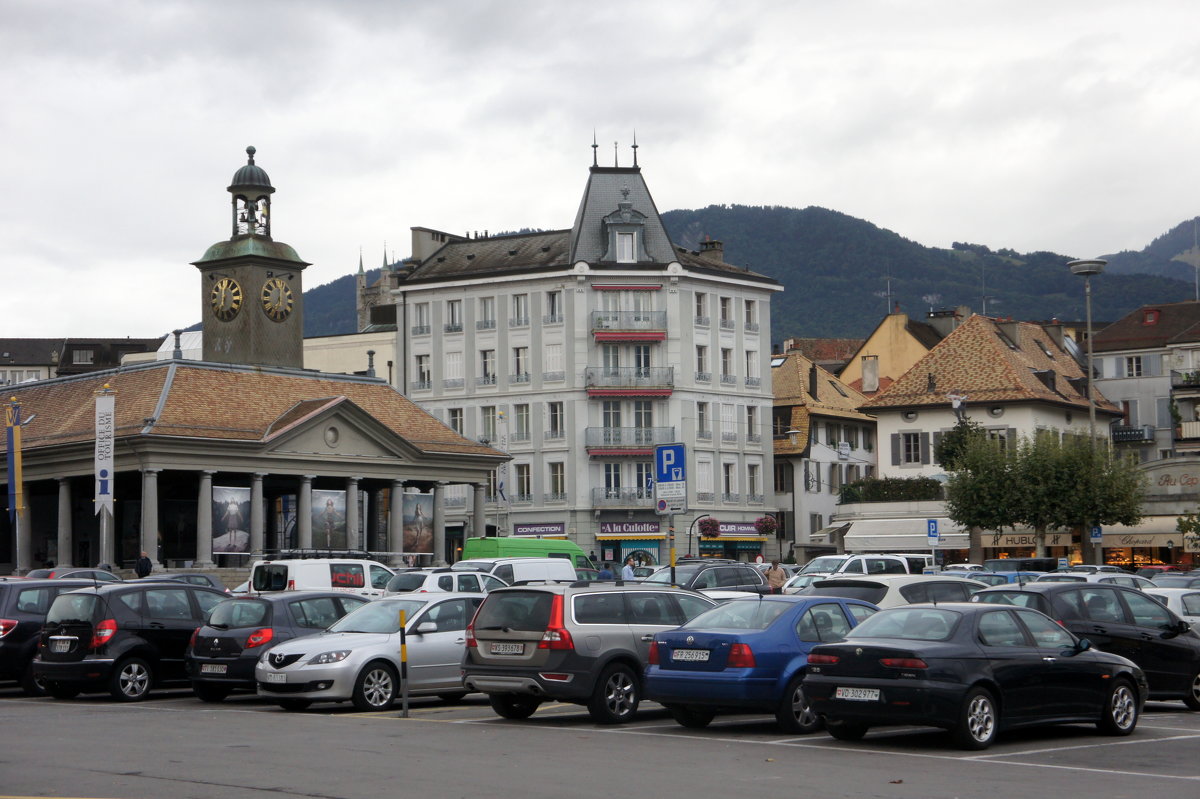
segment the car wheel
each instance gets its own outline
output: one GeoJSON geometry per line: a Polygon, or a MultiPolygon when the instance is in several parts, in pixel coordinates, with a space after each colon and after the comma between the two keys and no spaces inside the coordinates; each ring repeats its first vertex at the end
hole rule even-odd
{"type": "Polygon", "coordinates": [[[490,694],[489,699],[491,706],[498,715],[506,719],[521,720],[528,718],[535,712],[540,703],[535,697],[513,694],[490,694]]]}
{"type": "Polygon", "coordinates": [[[437,694],[438,698],[443,701],[449,703],[456,703],[462,700],[467,694],[467,692],[446,692],[448,693],[437,694]]]}
{"type": "Polygon", "coordinates": [[[81,690],[78,686],[56,682],[47,681],[43,683],[48,694],[56,699],[72,699],[79,695],[81,690]]]}
{"type": "Polygon", "coordinates": [[[869,729],[867,725],[859,723],[847,722],[834,723],[832,722],[826,725],[827,730],[832,737],[838,740],[845,741],[858,741],[862,739],[869,729]]]}
{"type": "Polygon", "coordinates": [[[302,699],[281,699],[276,702],[283,710],[291,712],[299,712],[305,710],[312,705],[312,700],[302,699]]]}
{"type": "Polygon", "coordinates": [[[715,711],[704,708],[672,705],[668,707],[670,714],[677,723],[687,728],[698,729],[708,726],[715,717],[715,711]]]}
{"type": "Polygon", "coordinates": [[[587,705],[591,717],[598,723],[607,724],[623,723],[632,720],[636,713],[640,698],[640,692],[636,677],[629,667],[619,663],[608,666],[602,673],[595,690],[587,705]]]}
{"type": "Polygon", "coordinates": [[[231,690],[228,686],[216,684],[200,682],[193,682],[192,686],[195,694],[202,702],[217,703],[221,702],[230,694],[231,690]]]}
{"type": "Polygon", "coordinates": [[[821,719],[813,710],[802,689],[803,675],[798,675],[789,682],[782,699],[776,710],[776,718],[779,728],[785,732],[801,734],[809,734],[821,728],[821,719]]]}
{"type": "Polygon", "coordinates": [[[20,685],[26,696],[37,697],[45,696],[47,692],[44,681],[34,676],[32,659],[27,665],[23,673],[20,681],[20,685]]]}
{"type": "Polygon", "coordinates": [[[1136,727],[1139,715],[1137,698],[1132,685],[1126,680],[1115,680],[1110,690],[1097,727],[1107,735],[1123,736],[1131,734],[1136,727]]]}
{"type": "Polygon", "coordinates": [[[392,667],[383,663],[371,663],[358,675],[351,698],[354,706],[358,711],[385,711],[391,708],[397,693],[397,681],[396,674],[392,667]]]}
{"type": "Polygon", "coordinates": [[[130,657],[117,663],[109,679],[109,692],[112,698],[121,701],[138,701],[144,699],[150,692],[153,682],[153,673],[148,663],[140,658],[130,657]]]}
{"type": "Polygon", "coordinates": [[[969,750],[985,750],[993,741],[998,731],[999,715],[996,703],[990,692],[983,688],[977,687],[968,691],[959,714],[959,722],[953,733],[956,742],[961,748],[969,750]]]}
{"type": "Polygon", "coordinates": [[[1200,670],[1193,677],[1188,692],[1183,701],[1188,708],[1194,711],[1200,711],[1200,670]]]}

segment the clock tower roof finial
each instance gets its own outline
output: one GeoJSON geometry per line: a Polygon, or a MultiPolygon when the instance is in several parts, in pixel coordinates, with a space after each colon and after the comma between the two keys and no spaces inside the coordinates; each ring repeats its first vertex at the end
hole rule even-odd
{"type": "Polygon", "coordinates": [[[247,164],[239,168],[235,173],[228,190],[234,193],[244,192],[248,189],[254,189],[260,192],[271,193],[275,191],[266,172],[255,163],[256,148],[252,146],[247,146],[246,151],[248,157],[247,164]]]}

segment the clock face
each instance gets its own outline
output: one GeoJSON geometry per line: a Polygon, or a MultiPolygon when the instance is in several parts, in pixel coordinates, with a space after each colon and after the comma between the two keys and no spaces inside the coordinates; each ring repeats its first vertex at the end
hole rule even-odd
{"type": "Polygon", "coordinates": [[[221,321],[230,321],[236,316],[240,309],[243,301],[243,294],[240,285],[232,278],[225,277],[218,280],[213,286],[210,293],[210,303],[214,316],[221,321]]]}
{"type": "Polygon", "coordinates": [[[267,316],[274,321],[282,322],[290,315],[294,302],[292,290],[286,281],[280,278],[270,278],[264,283],[261,294],[261,301],[262,307],[267,316]]]}

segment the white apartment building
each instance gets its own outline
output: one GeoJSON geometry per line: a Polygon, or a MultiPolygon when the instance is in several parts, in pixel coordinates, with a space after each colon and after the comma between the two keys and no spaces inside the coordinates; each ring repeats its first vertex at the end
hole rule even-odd
{"type": "Polygon", "coordinates": [[[697,253],[671,243],[636,161],[634,167],[592,167],[575,221],[571,229],[512,235],[463,237],[424,228],[413,228],[413,258],[396,274],[396,385],[409,397],[466,437],[487,442],[513,457],[485,487],[448,486],[445,492],[448,551],[439,556],[454,560],[456,540],[485,531],[467,528],[467,505],[486,506],[489,531],[501,535],[537,535],[569,538],[604,561],[619,561],[631,554],[644,563],[663,563],[669,558],[668,518],[657,514],[653,497],[653,457],[655,446],[679,441],[687,445],[688,512],[674,517],[677,550],[749,557],[778,554],[776,538],[757,535],[753,520],[773,510],[767,503],[771,465],[770,296],[781,287],[771,278],[725,263],[720,242],[705,242],[697,253]],[[721,521],[722,536],[702,541],[687,534],[705,514],[721,521]]]}

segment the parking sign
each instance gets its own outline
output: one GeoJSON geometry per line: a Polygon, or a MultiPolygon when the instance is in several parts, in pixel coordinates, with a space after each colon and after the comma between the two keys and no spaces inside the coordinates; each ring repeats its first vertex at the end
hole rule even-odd
{"type": "Polygon", "coordinates": [[[662,515],[686,512],[687,485],[686,480],[686,450],[683,443],[656,446],[655,455],[655,476],[654,491],[657,512],[662,515]]]}

